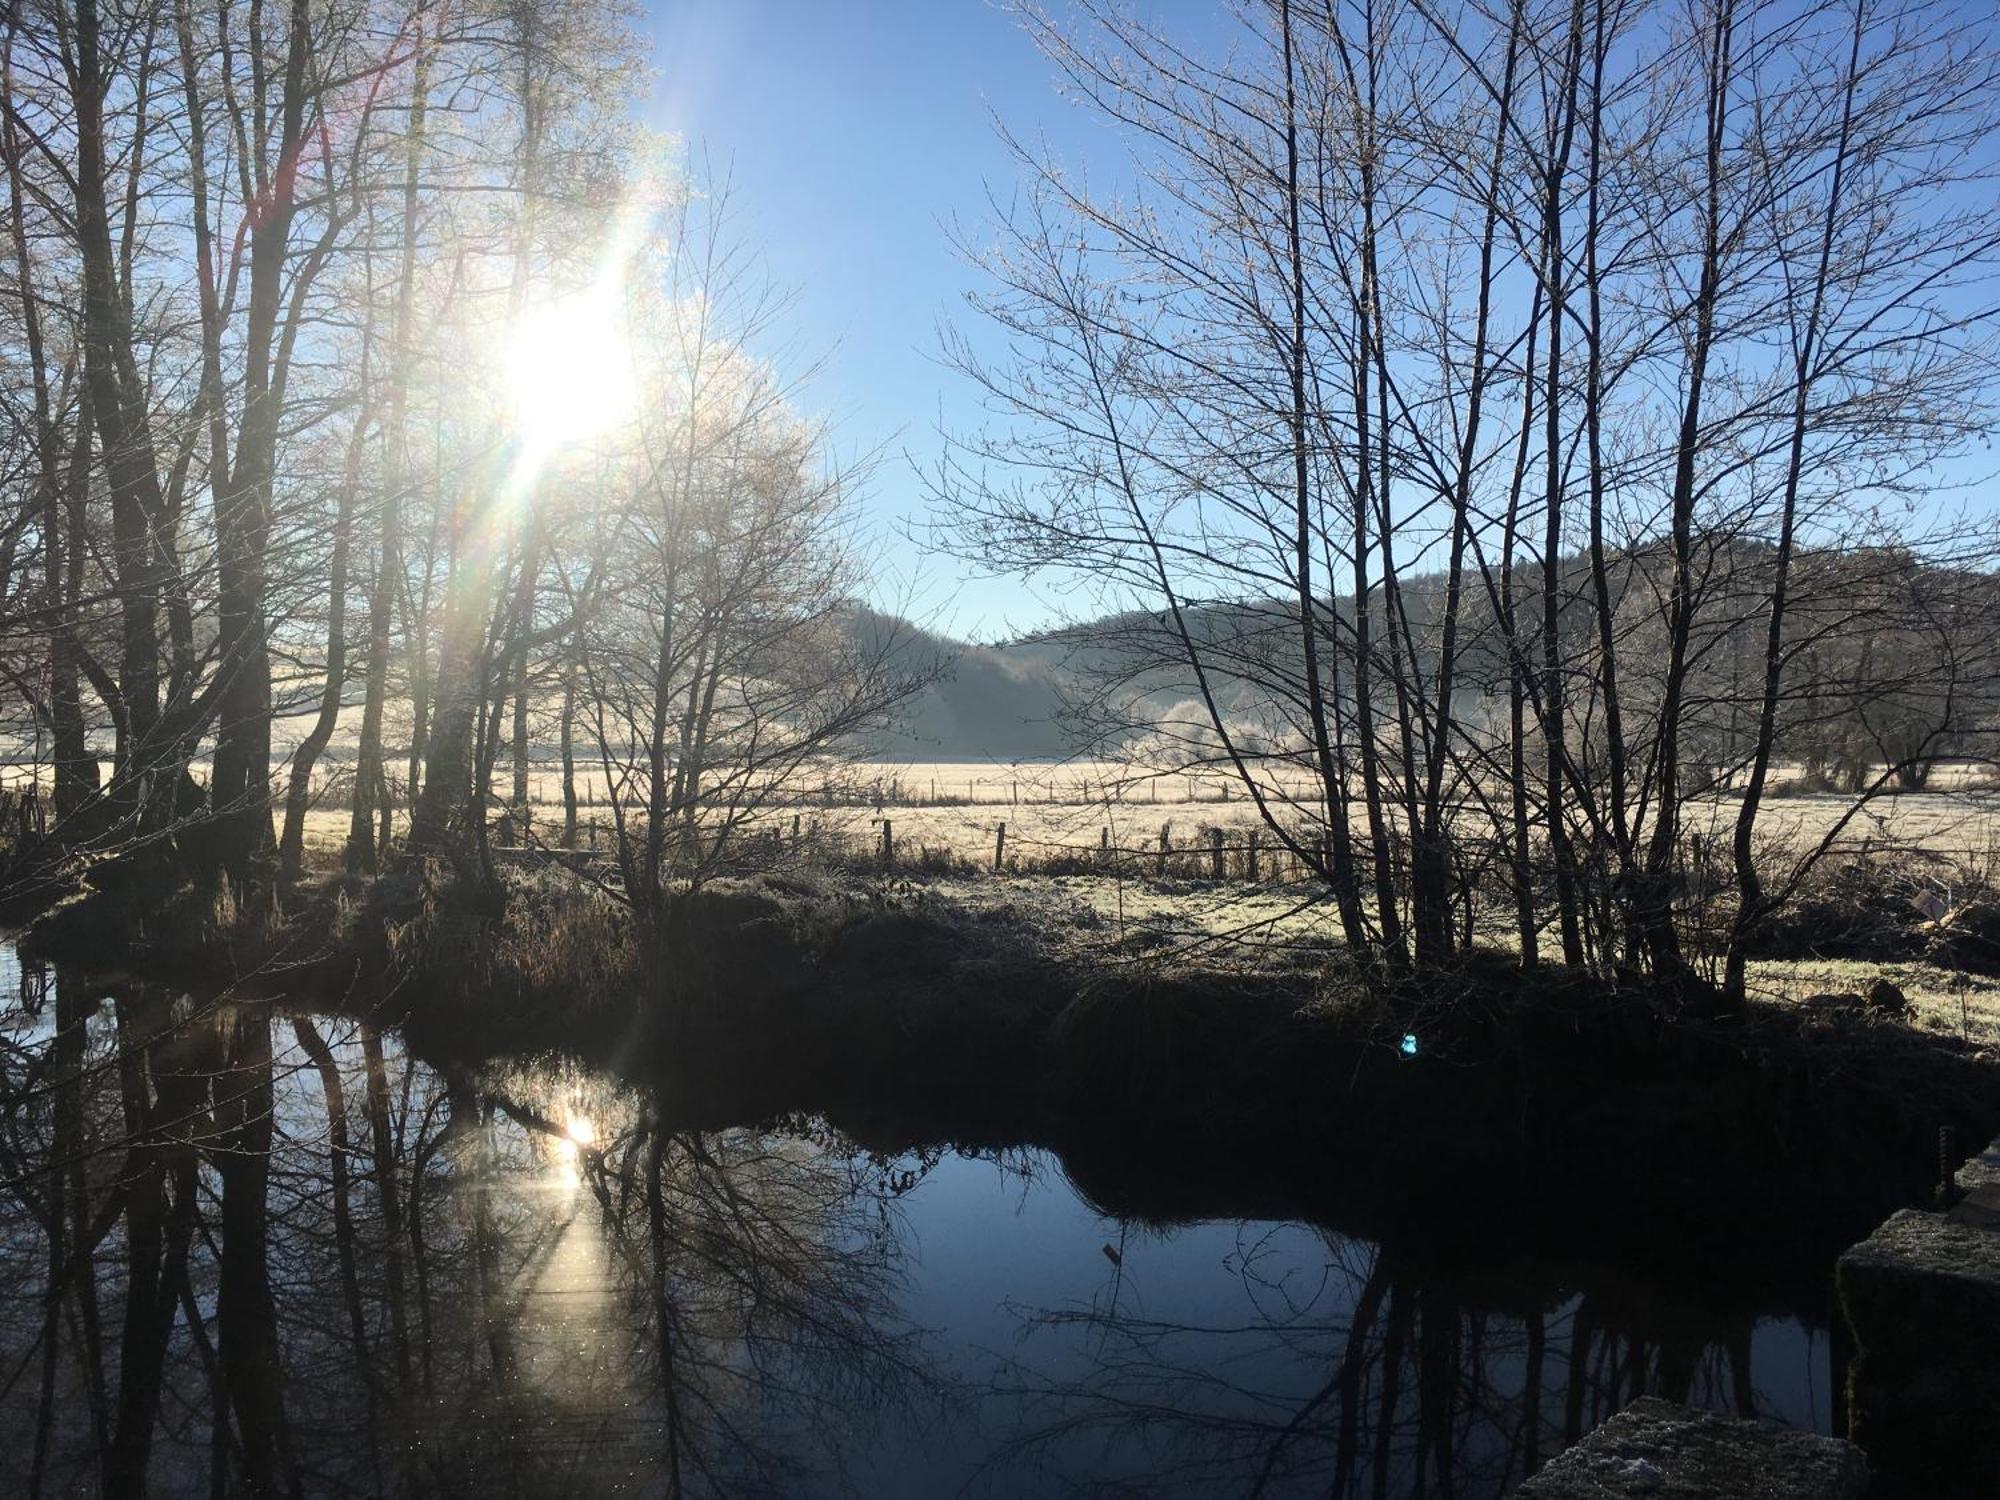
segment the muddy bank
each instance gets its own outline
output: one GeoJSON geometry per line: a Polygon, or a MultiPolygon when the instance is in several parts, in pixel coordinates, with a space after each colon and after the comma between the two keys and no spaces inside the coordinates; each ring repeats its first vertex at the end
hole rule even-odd
{"type": "Polygon", "coordinates": [[[1435,1225],[1481,1246],[1559,1244],[1575,1255],[1667,1253],[1695,1264],[1793,1254],[1821,1259],[1933,1188],[1940,1126],[1972,1141],[2000,1131],[2000,1070],[1956,1042],[1861,1014],[1754,1005],[1735,1017],[1700,1019],[1679,995],[1548,971],[1527,980],[1499,959],[1413,982],[1366,982],[1333,950],[1265,970],[1116,960],[1008,912],[975,913],[935,896],[816,881],[721,882],[681,901],[653,937],[614,904],[557,881],[517,880],[501,904],[480,905],[428,870],[372,883],[332,882],[293,912],[250,911],[187,891],[141,918],[104,900],[73,901],[41,918],[25,946],[52,959],[374,1013],[398,1023],[420,1054],[460,1069],[527,1052],[564,1053],[652,1087],[677,1127],[707,1127],[797,1112],[823,1114],[860,1140],[892,1149],[944,1140],[1054,1146],[1095,1202],[1142,1218],[1215,1213],[1214,1183],[1237,1182],[1243,1210],[1322,1199],[1321,1217],[1378,1237],[1435,1225]]]}

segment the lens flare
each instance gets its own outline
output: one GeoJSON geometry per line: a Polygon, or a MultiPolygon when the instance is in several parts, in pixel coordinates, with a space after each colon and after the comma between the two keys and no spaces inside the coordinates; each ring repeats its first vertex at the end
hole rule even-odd
{"type": "Polygon", "coordinates": [[[638,401],[633,352],[615,298],[601,291],[541,306],[525,314],[514,328],[507,347],[506,382],[518,434],[534,449],[545,451],[602,434],[632,417],[638,401]]]}

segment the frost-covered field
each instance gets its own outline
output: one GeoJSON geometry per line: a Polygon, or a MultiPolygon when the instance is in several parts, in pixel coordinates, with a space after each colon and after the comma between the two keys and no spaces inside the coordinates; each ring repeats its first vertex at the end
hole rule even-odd
{"type": "MultiPolygon", "coordinates": [[[[1293,871],[1241,784],[1217,772],[1146,771],[1109,760],[1019,765],[959,762],[867,762],[847,766],[837,777],[804,781],[759,821],[789,839],[795,820],[825,846],[844,843],[856,854],[878,851],[885,818],[898,862],[948,859],[991,872],[999,827],[1006,825],[1004,860],[1010,869],[1032,871],[1052,859],[1097,860],[1108,847],[1128,875],[1156,874],[1163,831],[1171,852],[1170,875],[1196,854],[1208,860],[1219,828],[1229,878],[1247,878],[1252,834],[1257,836],[1259,878],[1280,880],[1293,871]]],[[[1881,795],[1857,811],[1853,798],[1832,794],[1773,796],[1760,810],[1759,837],[1774,846],[1803,852],[1830,837],[1842,851],[1919,851],[1936,860],[1942,877],[1957,871],[2000,877],[2000,792],[1961,787],[1969,774],[1947,766],[1933,780],[1939,790],[1881,795]]],[[[308,849],[338,847],[347,827],[345,767],[316,786],[317,807],[308,822],[308,849]]],[[[1687,805],[1686,827],[1721,852],[1731,836],[1738,803],[1727,795],[1687,805]]],[[[530,784],[538,833],[561,821],[561,783],[552,768],[538,769],[530,784]]],[[[612,821],[601,770],[578,769],[583,821],[608,831],[612,821]]],[[[1265,791],[1285,822],[1285,805],[1311,806],[1312,786],[1302,779],[1270,784],[1265,791]]],[[[1486,815],[1469,811],[1465,822],[1477,831],[1486,815]]],[[[1359,828],[1366,811],[1357,801],[1349,813],[1359,828]]]]}

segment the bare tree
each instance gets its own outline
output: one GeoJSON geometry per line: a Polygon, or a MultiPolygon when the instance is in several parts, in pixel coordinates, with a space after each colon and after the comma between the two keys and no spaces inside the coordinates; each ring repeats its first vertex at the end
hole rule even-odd
{"type": "MultiPolygon", "coordinates": [[[[1691,802],[1756,784],[1737,809],[1740,886],[1781,724],[1796,549],[1903,546],[1944,592],[1983,545],[1963,527],[1896,525],[1887,507],[1985,420],[1993,263],[1981,136],[1990,124],[1977,26],[1938,8],[1717,4],[1349,2],[1305,9],[1275,0],[1246,9],[1226,61],[1110,8],[1087,7],[1075,33],[1037,12],[1025,22],[1087,106],[1126,125],[1132,158],[1109,190],[1017,145],[1026,187],[983,243],[962,236],[993,282],[974,303],[1007,334],[1007,360],[960,336],[949,351],[1003,418],[959,439],[934,484],[948,545],[994,568],[1060,576],[1094,606],[1064,634],[1089,674],[1095,747],[1169,743],[1239,782],[1269,829],[1327,883],[1355,950],[1438,965],[1476,925],[1481,844],[1504,852],[1522,963],[1533,964],[1548,920],[1567,964],[1646,965],[1676,983],[1692,974],[1683,939],[1691,802]],[[1851,69],[1830,37],[1866,39],[1854,56],[1864,133],[1841,145],[1839,106],[1851,69]],[[1760,687],[1740,687],[1751,613],[1768,627],[1760,687]],[[1783,477],[1792,451],[1812,508],[1809,544],[1783,477]],[[1870,162],[1867,206],[1832,162],[1870,162]],[[1772,339],[1790,340],[1792,368],[1771,361],[1772,339]]],[[[1944,667],[1961,732],[1971,650],[1961,626],[1944,667]]]]}

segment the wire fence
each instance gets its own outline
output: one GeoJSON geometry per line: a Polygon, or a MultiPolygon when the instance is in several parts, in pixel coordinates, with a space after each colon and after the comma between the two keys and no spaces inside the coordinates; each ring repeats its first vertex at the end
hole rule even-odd
{"type": "MultiPolygon", "coordinates": [[[[1051,835],[1010,820],[956,820],[945,828],[891,816],[841,821],[797,811],[773,817],[760,816],[702,834],[698,851],[670,853],[668,863],[745,873],[791,868],[818,868],[889,877],[998,878],[1089,876],[1140,881],[1235,883],[1284,887],[1322,878],[1331,865],[1329,834],[1311,824],[1274,830],[1261,824],[1163,824],[1137,842],[1108,821],[1096,825],[1094,834],[1051,835]]],[[[1927,880],[1946,896],[1958,886],[2000,884],[2000,828],[1972,843],[1898,841],[1871,829],[1836,844],[1827,857],[1832,864],[1895,871],[1904,878],[1927,880]]],[[[1697,833],[1691,837],[1677,877],[1681,898],[1700,906],[1734,885],[1728,840],[1697,833]]],[[[1511,852],[1499,838],[1457,838],[1449,846],[1452,883],[1465,890],[1513,880],[1511,852]]],[[[615,823],[581,817],[573,840],[576,857],[616,865],[619,836],[615,823]]],[[[549,857],[555,822],[501,823],[511,857],[527,862],[549,857]]],[[[1374,876],[1366,841],[1352,851],[1357,877],[1365,886],[1374,876]]],[[[1531,862],[1536,881],[1553,878],[1548,851],[1542,846],[1531,862]]],[[[1391,877],[1401,889],[1403,844],[1388,844],[1391,877]]]]}
{"type": "MultiPolygon", "coordinates": [[[[1312,879],[1331,863],[1323,821],[1287,815],[1315,804],[1308,787],[1271,787],[1278,826],[1270,827],[1239,783],[1163,772],[1145,786],[1100,778],[910,775],[898,770],[788,790],[780,804],[701,808],[692,849],[675,863],[751,871],[801,864],[894,874],[953,876],[1099,875],[1125,879],[1229,881],[1281,885],[1312,879]],[[947,816],[953,808],[1022,808],[1021,817],[947,816]],[[1233,818],[1211,811],[1190,826],[1174,808],[1233,806],[1233,818]]],[[[1896,860],[1992,882],[2000,875],[2000,801],[1976,792],[1932,792],[1885,799],[1856,818],[1834,843],[1832,857],[1846,861],[1896,860]]],[[[547,772],[532,779],[527,803],[496,806],[494,840],[510,858],[526,863],[566,853],[615,873],[620,823],[631,829],[644,815],[638,798],[611,799],[599,777],[575,779],[575,834],[564,835],[569,809],[556,776],[547,772]]],[[[31,763],[0,764],[0,839],[26,841],[44,837],[53,820],[45,779],[31,763]]],[[[1682,878],[1693,888],[1728,885],[1730,806],[1716,801],[1688,819],[1682,878]]],[[[1462,882],[1483,879],[1506,854],[1489,809],[1475,801],[1448,818],[1456,877],[1462,882]]],[[[1801,853],[1823,837],[1828,818],[1804,816],[1800,799],[1782,799],[1767,808],[1760,840],[1801,853]]],[[[314,776],[309,803],[341,809],[352,795],[352,767],[336,764],[314,776]]],[[[1357,841],[1356,858],[1367,866],[1366,839],[1357,841]]],[[[1390,839],[1391,859],[1401,856],[1403,839],[1390,839]]],[[[1384,813],[1393,826],[1398,812],[1391,802],[1384,813]]],[[[1357,803],[1353,826],[1366,827],[1357,803]]]]}

